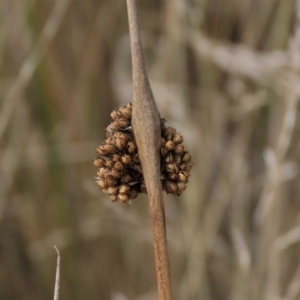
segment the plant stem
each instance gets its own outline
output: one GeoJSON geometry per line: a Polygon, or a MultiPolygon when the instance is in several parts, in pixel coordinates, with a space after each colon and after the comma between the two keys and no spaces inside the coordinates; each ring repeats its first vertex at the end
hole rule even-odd
{"type": "Polygon", "coordinates": [[[157,278],[159,299],[162,300],[172,300],[171,287],[170,272],[166,236],[165,219],[163,199],[160,177],[160,158],[161,130],[160,117],[152,92],[148,78],[144,60],[138,24],[136,0],[127,0],[127,4],[131,45],[133,82],[133,100],[132,123],[141,163],[149,200],[149,205],[152,225],[157,278]]]}

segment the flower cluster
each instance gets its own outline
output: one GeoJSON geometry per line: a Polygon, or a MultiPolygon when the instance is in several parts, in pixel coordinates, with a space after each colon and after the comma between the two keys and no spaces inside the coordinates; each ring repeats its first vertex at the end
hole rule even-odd
{"type": "MultiPolygon", "coordinates": [[[[128,103],[127,105],[111,113],[111,117],[113,121],[106,129],[106,139],[97,149],[97,157],[94,161],[94,165],[98,167],[96,181],[99,187],[103,192],[107,193],[112,201],[126,202],[128,200],[137,198],[138,193],[146,193],[146,189],[141,166],[138,154],[138,151],[131,125],[132,108],[132,104],[128,103]]],[[[161,118],[161,168],[162,188],[167,192],[178,196],[186,189],[186,185],[192,165],[190,153],[184,150],[182,135],[176,132],[174,128],[165,126],[165,120],[161,118]]]]}

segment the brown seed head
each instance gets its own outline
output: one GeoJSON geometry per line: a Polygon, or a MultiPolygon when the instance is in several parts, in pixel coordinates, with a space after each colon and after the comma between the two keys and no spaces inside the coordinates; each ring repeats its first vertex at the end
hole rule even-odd
{"type": "Polygon", "coordinates": [[[110,115],[113,120],[116,120],[117,118],[117,111],[112,111],[110,115]]]}
{"type": "Polygon", "coordinates": [[[100,179],[97,183],[100,189],[102,189],[102,190],[106,188],[107,186],[106,181],[105,183],[104,179],[100,179]]]}
{"type": "Polygon", "coordinates": [[[112,195],[114,194],[110,195],[109,196],[110,200],[113,202],[119,201],[118,200],[118,199],[117,195],[112,195]]]}

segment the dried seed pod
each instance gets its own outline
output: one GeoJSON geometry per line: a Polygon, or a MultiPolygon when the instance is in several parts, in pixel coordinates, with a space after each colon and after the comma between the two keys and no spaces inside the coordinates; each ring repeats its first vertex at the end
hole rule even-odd
{"type": "Polygon", "coordinates": [[[172,181],[166,180],[164,185],[165,189],[168,194],[171,193],[173,194],[176,193],[177,189],[177,184],[172,181]]]}
{"type": "Polygon", "coordinates": [[[117,161],[116,163],[115,161],[114,168],[114,169],[118,171],[122,171],[124,169],[124,165],[121,161],[117,161]]]}
{"type": "Polygon", "coordinates": [[[127,138],[125,134],[121,132],[116,132],[114,135],[114,145],[120,150],[121,150],[125,147],[127,142],[127,138]]]}
{"type": "Polygon", "coordinates": [[[115,162],[121,162],[121,156],[120,155],[115,153],[115,154],[112,155],[112,160],[115,162]]]}
{"type": "Polygon", "coordinates": [[[133,159],[133,163],[137,165],[141,164],[140,163],[139,157],[138,154],[136,154],[131,158],[133,159]]]}
{"type": "Polygon", "coordinates": [[[116,120],[118,118],[117,113],[117,111],[112,111],[110,115],[113,120],[116,120]]]}
{"type": "Polygon", "coordinates": [[[181,163],[181,156],[179,155],[174,155],[173,158],[174,163],[179,164],[181,163]]]}
{"type": "Polygon", "coordinates": [[[110,175],[103,177],[104,180],[107,186],[115,186],[117,183],[117,179],[113,177],[110,175]]]}
{"type": "Polygon", "coordinates": [[[94,159],[94,165],[98,167],[102,167],[105,166],[105,160],[102,158],[96,158],[98,159],[94,159]]]}
{"type": "Polygon", "coordinates": [[[173,149],[174,153],[180,155],[184,153],[184,146],[181,144],[177,144],[174,149],[174,151],[173,149]]]}
{"type": "Polygon", "coordinates": [[[131,109],[130,109],[126,107],[124,107],[120,108],[117,112],[117,116],[120,118],[129,119],[127,120],[131,119],[131,109]]]}
{"type": "Polygon", "coordinates": [[[165,165],[165,170],[169,173],[178,173],[179,170],[176,164],[172,163],[168,164],[165,165]]]}
{"type": "Polygon", "coordinates": [[[183,192],[186,188],[186,184],[184,182],[180,181],[177,182],[177,187],[178,191],[183,192]]]}
{"type": "Polygon", "coordinates": [[[173,141],[175,144],[179,144],[183,142],[183,138],[181,134],[177,133],[175,133],[173,137],[173,141]]]}
{"type": "Polygon", "coordinates": [[[165,158],[165,162],[168,163],[173,163],[174,159],[173,158],[173,154],[172,153],[168,153],[166,157],[165,158]]]}
{"type": "Polygon", "coordinates": [[[116,195],[109,195],[110,200],[113,202],[119,201],[118,200],[118,196],[116,195]]]}
{"type": "Polygon", "coordinates": [[[129,199],[135,199],[138,195],[138,191],[134,189],[130,189],[128,192],[129,199]]]}
{"type": "Polygon", "coordinates": [[[103,177],[104,174],[107,173],[107,169],[103,167],[102,167],[98,169],[97,174],[98,176],[103,177]]]}
{"type": "Polygon", "coordinates": [[[161,154],[163,157],[167,155],[168,154],[168,150],[165,148],[161,148],[161,154]]]}
{"type": "Polygon", "coordinates": [[[175,147],[175,143],[174,145],[173,141],[168,140],[165,144],[164,148],[168,150],[168,151],[172,151],[175,147]]]}
{"type": "Polygon", "coordinates": [[[186,171],[187,169],[187,167],[186,163],[182,163],[178,164],[179,169],[183,171],[186,171]]]}
{"type": "Polygon", "coordinates": [[[129,154],[130,152],[130,154],[134,152],[136,149],[136,144],[132,142],[128,142],[126,147],[128,151],[129,154]]]}
{"type": "Polygon", "coordinates": [[[117,130],[117,126],[116,122],[111,123],[108,127],[107,125],[106,131],[106,135],[107,137],[111,137],[116,131],[117,130]]]}
{"type": "Polygon", "coordinates": [[[110,170],[109,175],[117,179],[121,178],[123,175],[123,171],[117,170],[114,168],[110,170]]]}
{"type": "Polygon", "coordinates": [[[186,162],[185,163],[191,160],[191,156],[188,152],[184,152],[184,154],[182,156],[182,162],[186,162]]]}
{"type": "Polygon", "coordinates": [[[173,136],[176,132],[176,130],[175,129],[171,127],[167,127],[166,129],[165,127],[164,134],[164,138],[165,138],[170,141],[172,140],[173,136]]]}
{"type": "Polygon", "coordinates": [[[173,181],[177,180],[178,178],[178,174],[174,173],[169,173],[168,176],[169,179],[173,181]]]}
{"type": "Polygon", "coordinates": [[[127,184],[122,184],[121,186],[120,184],[119,191],[121,193],[126,193],[129,189],[130,191],[130,186],[127,184]]]}
{"type": "Polygon", "coordinates": [[[108,187],[107,186],[106,182],[102,179],[100,179],[97,183],[100,189],[104,189],[108,187]]]}
{"type": "Polygon", "coordinates": [[[163,137],[161,137],[161,147],[165,147],[164,146],[166,142],[166,139],[163,137]]]}
{"type": "Polygon", "coordinates": [[[118,197],[118,201],[123,203],[127,201],[129,199],[127,194],[118,194],[117,199],[118,197]]]}
{"type": "Polygon", "coordinates": [[[112,159],[107,159],[105,165],[108,169],[112,169],[115,163],[112,159]]]}
{"type": "Polygon", "coordinates": [[[121,182],[124,183],[129,183],[130,182],[132,178],[129,174],[125,174],[121,179],[121,182]]]}
{"type": "Polygon", "coordinates": [[[115,122],[117,122],[117,126],[124,129],[125,128],[129,127],[130,123],[130,121],[126,119],[122,118],[119,119],[115,122]]]}
{"type": "Polygon", "coordinates": [[[109,195],[114,195],[118,194],[118,192],[119,188],[115,186],[110,186],[112,187],[108,187],[107,192],[109,195]]]}
{"type": "Polygon", "coordinates": [[[132,161],[132,157],[128,154],[124,154],[121,158],[122,162],[126,165],[131,163],[132,161]]]}
{"type": "Polygon", "coordinates": [[[178,174],[178,179],[181,181],[186,182],[188,179],[188,172],[184,171],[180,171],[178,174]]]}
{"type": "Polygon", "coordinates": [[[186,170],[189,171],[190,171],[193,165],[193,162],[192,161],[188,161],[186,164],[186,170]]]}

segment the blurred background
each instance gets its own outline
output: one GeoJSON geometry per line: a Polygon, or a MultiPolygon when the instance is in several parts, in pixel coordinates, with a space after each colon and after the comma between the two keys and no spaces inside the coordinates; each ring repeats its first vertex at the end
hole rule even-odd
{"type": "MultiPolygon", "coordinates": [[[[149,76],[161,115],[185,137],[184,145],[192,153],[194,165],[187,189],[180,198],[165,195],[166,214],[174,299],[195,300],[285,300],[300,299],[300,195],[299,172],[300,150],[300,124],[298,104],[300,89],[300,1],[286,0],[147,0],[138,0],[139,16],[149,76]]],[[[57,256],[53,245],[61,251],[61,299],[157,300],[155,270],[147,198],[141,195],[130,204],[112,203],[97,187],[94,181],[97,169],[93,165],[96,147],[105,139],[104,130],[110,121],[109,113],[131,100],[131,67],[126,4],[125,0],[0,0],[0,7],[0,294],[0,299],[52,299],[57,256]]]]}

